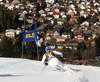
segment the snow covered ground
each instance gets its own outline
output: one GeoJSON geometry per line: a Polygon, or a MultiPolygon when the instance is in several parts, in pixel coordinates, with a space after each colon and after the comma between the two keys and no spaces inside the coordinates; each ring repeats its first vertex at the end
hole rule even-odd
{"type": "Polygon", "coordinates": [[[77,70],[77,72],[71,72],[73,73],[68,72],[64,73],[64,72],[57,71],[57,70],[48,66],[45,68],[43,72],[41,72],[44,66],[40,64],[42,63],[39,61],[30,60],[26,59],[20,59],[16,58],[18,59],[12,58],[0,58],[0,82],[100,82],[100,67],[86,66],[80,65],[76,65],[64,64],[66,65],[77,70]]]}

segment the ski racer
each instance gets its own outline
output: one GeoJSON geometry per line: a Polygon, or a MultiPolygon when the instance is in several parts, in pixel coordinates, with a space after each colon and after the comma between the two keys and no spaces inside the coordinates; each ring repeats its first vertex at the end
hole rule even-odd
{"type": "Polygon", "coordinates": [[[41,64],[48,65],[55,68],[59,70],[68,71],[68,70],[73,71],[71,68],[64,65],[63,64],[56,56],[55,58],[55,53],[57,55],[61,55],[59,56],[63,57],[63,54],[60,52],[56,51],[52,51],[50,46],[47,46],[45,49],[46,53],[44,54],[41,62],[43,63],[41,64]]]}

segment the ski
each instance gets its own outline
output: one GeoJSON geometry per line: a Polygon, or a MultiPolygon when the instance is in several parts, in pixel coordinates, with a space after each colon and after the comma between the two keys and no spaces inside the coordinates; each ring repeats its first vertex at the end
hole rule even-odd
{"type": "Polygon", "coordinates": [[[75,69],[71,68],[68,70],[71,72],[75,72],[75,69]]]}
{"type": "Polygon", "coordinates": [[[64,68],[63,70],[59,65],[57,68],[57,70],[64,72],[65,72],[64,68]]]}
{"type": "Polygon", "coordinates": [[[68,72],[72,72],[70,73],[77,71],[75,69],[71,68],[70,68],[67,70],[62,69],[59,65],[57,68],[57,70],[67,73],[68,72]]]}

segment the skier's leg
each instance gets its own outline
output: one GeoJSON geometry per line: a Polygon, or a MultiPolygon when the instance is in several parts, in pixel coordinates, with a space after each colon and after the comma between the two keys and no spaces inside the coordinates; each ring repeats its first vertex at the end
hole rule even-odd
{"type": "Polygon", "coordinates": [[[55,67],[56,69],[59,65],[59,67],[63,68],[64,65],[63,65],[61,61],[56,58],[52,58],[48,63],[51,67],[55,67]]]}
{"type": "Polygon", "coordinates": [[[66,71],[72,71],[70,72],[75,71],[69,67],[65,65],[63,65],[63,63],[59,60],[56,58],[52,58],[48,63],[48,65],[55,68],[59,70],[66,71]]]}
{"type": "Polygon", "coordinates": [[[50,62],[51,66],[57,68],[55,69],[62,71],[66,71],[62,68],[64,68],[64,66],[62,62],[58,59],[57,58],[53,58],[50,62]]]}

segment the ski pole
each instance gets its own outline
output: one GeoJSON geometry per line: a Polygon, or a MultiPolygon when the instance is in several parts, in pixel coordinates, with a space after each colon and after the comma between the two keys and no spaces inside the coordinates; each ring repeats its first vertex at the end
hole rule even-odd
{"type": "Polygon", "coordinates": [[[45,65],[42,70],[41,72],[43,72],[44,68],[45,70],[46,65],[45,65]]]}

